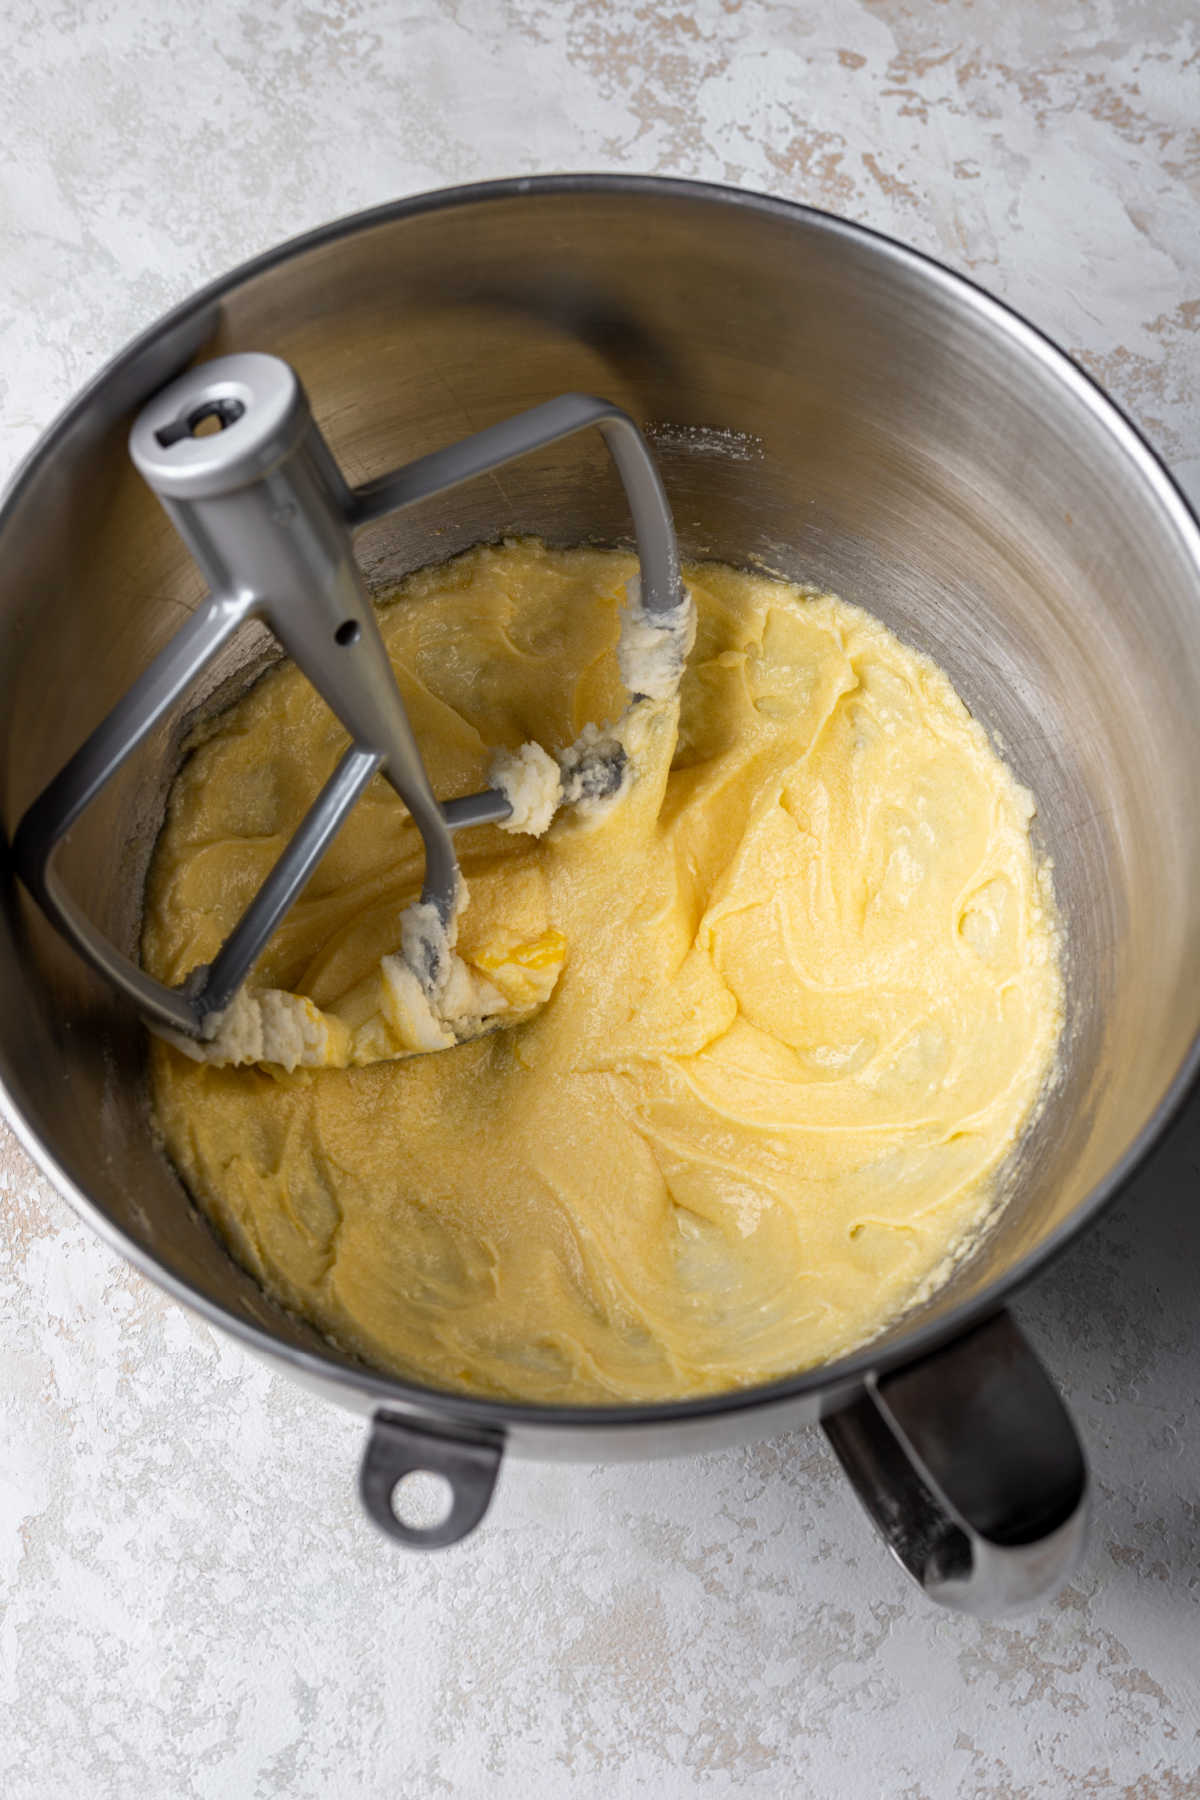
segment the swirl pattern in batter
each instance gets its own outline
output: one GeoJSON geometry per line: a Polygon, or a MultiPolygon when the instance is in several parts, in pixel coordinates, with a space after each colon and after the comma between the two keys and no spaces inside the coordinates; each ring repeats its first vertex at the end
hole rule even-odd
{"type": "MultiPolygon", "coordinates": [[[[527,1023],[433,1055],[354,1068],[213,1068],[154,1045],[154,1110],[170,1156],[239,1259],[282,1302],[372,1364],[437,1385],[557,1403],[678,1397],[766,1380],[834,1357],[871,1338],[947,1268],[994,1206],[997,1176],[1045,1088],[1062,1022],[1062,984],[1050,877],[1029,841],[1034,807],[936,666],[842,600],[713,565],[688,570],[700,628],[679,698],[651,708],[633,783],[603,817],[561,817],[538,842],[486,828],[458,838],[471,898],[459,938],[468,959],[497,934],[565,934],[566,956],[553,998],[527,1023]]],[[[484,786],[491,753],[532,740],[558,751],[625,706],[615,655],[627,556],[522,541],[478,550],[411,578],[381,612],[382,628],[436,792],[447,797],[484,786]]],[[[178,775],[148,885],[142,956],[154,974],[173,982],[211,954],[262,879],[345,743],[340,728],[296,671],[282,666],[209,727],[178,775]]],[[[400,803],[376,782],[255,969],[255,983],[297,991],[333,1011],[395,945],[396,918],[420,884],[420,843],[400,803]]]]}

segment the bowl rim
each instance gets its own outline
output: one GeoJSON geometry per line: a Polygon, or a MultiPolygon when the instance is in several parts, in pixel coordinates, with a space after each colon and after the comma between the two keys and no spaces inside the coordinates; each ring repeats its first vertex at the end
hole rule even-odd
{"type": "MultiPolygon", "coordinates": [[[[1200,1017],[1194,1037],[1166,1091],[1125,1151],[1073,1211],[1039,1243],[977,1295],[886,1343],[866,1344],[837,1360],[765,1383],[675,1400],[603,1405],[566,1405],[487,1398],[423,1385],[289,1344],[201,1293],[113,1222],[74,1181],[28,1121],[0,1076],[0,1110],[27,1154],[81,1219],[109,1246],[168,1295],[258,1353],[325,1387],[334,1387],[350,1405],[356,1395],[462,1429],[575,1431],[679,1424],[732,1414],[746,1418],[828,1392],[836,1405],[873,1376],[924,1357],[992,1315],[1014,1292],[1047,1267],[1118,1195],[1180,1110],[1200,1069],[1200,1017]]],[[[742,209],[864,245],[966,304],[1082,401],[1121,448],[1173,522],[1196,568],[1198,623],[1200,619],[1200,519],[1147,437],[1090,373],[1025,316],[972,280],[888,234],[813,206],[719,183],[660,176],[579,172],[496,179],[431,190],[348,214],[286,240],[219,275],[132,338],[99,370],[46,428],[15,470],[0,499],[0,535],[14,506],[100,391],[160,338],[217,304],[235,289],[299,256],[368,230],[435,211],[564,194],[676,199],[742,209]]]]}

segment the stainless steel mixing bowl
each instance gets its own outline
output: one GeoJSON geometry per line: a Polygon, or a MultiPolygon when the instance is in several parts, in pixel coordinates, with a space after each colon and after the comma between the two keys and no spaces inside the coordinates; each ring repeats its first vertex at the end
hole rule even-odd
{"type": "MultiPolygon", "coordinates": [[[[1009,1175],[1007,1208],[951,1281],[860,1355],[764,1388],[647,1408],[540,1408],[421,1390],[366,1370],[276,1308],[230,1260],[157,1150],[146,1113],[143,1030],[55,936],[9,875],[0,938],[0,1079],[15,1130],[61,1192],[109,1243],[179,1298],[326,1395],[371,1415],[361,1492],[376,1521],[410,1543],[452,1542],[482,1516],[503,1455],[585,1459],[681,1453],[818,1419],[895,1552],[938,1599],[981,1612],[1031,1603],[1065,1575],[1082,1539],[1087,1473],[1069,1418],[1001,1304],[1112,1195],[1164,1123],[1195,1061],[1200,1003],[1200,530],[1158,460],[1086,376],[1023,321],[930,261],[842,220],[741,192],[654,180],[573,177],[510,182],[422,197],[338,223],[242,267],[131,344],[49,430],[16,479],[0,519],[0,793],[5,831],[201,596],[194,566],[127,459],[125,435],[142,400],[192,358],[242,349],[273,351],[297,366],[333,450],[354,482],[571,388],[600,392],[642,421],[657,448],[684,549],[830,586],[939,659],[1035,795],[1069,937],[1070,1006],[1061,1077],[1009,1175]],[[415,1467],[445,1473],[454,1493],[449,1518],[426,1532],[401,1523],[390,1505],[396,1483],[415,1467]]],[[[600,444],[580,440],[364,532],[358,548],[377,582],[511,528],[561,541],[628,542],[626,506],[600,444]]],[[[63,870],[75,896],[117,943],[135,946],[140,888],[179,734],[167,721],[73,830],[63,870]]]]}

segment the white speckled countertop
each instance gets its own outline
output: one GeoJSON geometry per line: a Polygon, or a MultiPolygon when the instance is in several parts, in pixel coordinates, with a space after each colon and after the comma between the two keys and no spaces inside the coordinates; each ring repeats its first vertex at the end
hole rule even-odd
{"type": "MultiPolygon", "coordinates": [[[[932,1610],[884,1555],[814,1432],[692,1462],[591,1469],[508,1467],[486,1527],[463,1547],[421,1560],[387,1545],[360,1517],[352,1483],[362,1425],[304,1394],[171,1303],[98,1244],[0,1131],[0,1787],[7,1800],[142,1796],[150,1800],[402,1800],[723,1795],[1093,1800],[1185,1800],[1200,1793],[1200,1104],[1106,1220],[1027,1295],[1018,1311],[1069,1398],[1093,1459],[1096,1516],[1090,1555],[1061,1598],[1035,1619],[992,1626],[932,1610]]],[[[640,0],[332,0],[326,5],[17,0],[0,11],[0,474],[110,352],[207,277],[298,230],[400,194],[468,179],[563,168],[644,170],[727,180],[830,207],[909,239],[1013,301],[1087,362],[1185,474],[1200,473],[1200,21],[1194,0],[942,0],[707,0],[671,8],[640,0]]]]}

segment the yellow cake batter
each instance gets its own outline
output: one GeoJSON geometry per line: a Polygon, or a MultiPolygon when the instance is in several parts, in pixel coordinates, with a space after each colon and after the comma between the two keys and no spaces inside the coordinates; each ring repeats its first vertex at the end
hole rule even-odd
{"type": "MultiPolygon", "coordinates": [[[[872,1336],[944,1268],[990,1210],[996,1176],[1045,1086],[1061,1024],[1061,985],[1050,883],[1028,840],[1032,806],[938,669],[857,608],[772,581],[705,564],[687,571],[700,625],[679,700],[646,704],[632,782],[605,815],[563,814],[540,841],[483,827],[456,840],[470,894],[458,948],[481,968],[500,945],[548,945],[563,967],[550,997],[528,1021],[434,1054],[347,1068],[212,1067],[154,1045],[153,1100],[169,1154],[238,1257],[276,1297],[372,1363],[429,1382],[553,1402],[673,1397],[768,1379],[838,1355],[872,1336]]],[[[408,580],[380,619],[436,793],[446,798],[484,787],[492,752],[532,740],[556,752],[627,705],[614,651],[630,557],[523,542],[479,550],[408,580]]],[[[296,670],[276,668],[204,733],[177,779],[149,881],[142,956],[155,976],[174,982],[211,955],[262,880],[346,742],[340,727],[296,670]]],[[[396,944],[397,919],[420,885],[421,844],[399,801],[377,777],[255,970],[253,984],[305,994],[326,1016],[347,1016],[396,944]]]]}

